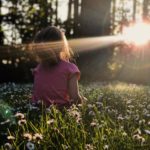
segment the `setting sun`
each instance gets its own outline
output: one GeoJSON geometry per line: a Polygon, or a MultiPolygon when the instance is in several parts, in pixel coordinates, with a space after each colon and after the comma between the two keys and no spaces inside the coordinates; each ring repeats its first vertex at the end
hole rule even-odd
{"type": "Polygon", "coordinates": [[[132,43],[136,45],[142,45],[147,44],[150,40],[150,34],[149,36],[150,30],[150,24],[142,22],[141,22],[134,24],[128,27],[124,27],[123,32],[123,36],[124,40],[125,40],[132,43]]]}

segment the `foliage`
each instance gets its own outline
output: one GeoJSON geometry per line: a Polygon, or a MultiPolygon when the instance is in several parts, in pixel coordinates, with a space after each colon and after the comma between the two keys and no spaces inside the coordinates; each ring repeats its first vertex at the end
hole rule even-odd
{"type": "Polygon", "coordinates": [[[80,85],[80,91],[89,99],[86,103],[82,105],[73,106],[67,109],[59,109],[54,106],[47,108],[41,103],[37,106],[30,105],[30,98],[32,85],[28,84],[24,85],[8,84],[1,85],[0,90],[1,95],[0,96],[3,105],[7,104],[6,110],[9,106],[11,112],[10,115],[5,116],[1,114],[1,121],[0,125],[1,129],[1,139],[4,138],[1,142],[1,148],[2,150],[6,147],[11,146],[15,149],[58,149],[62,150],[67,149],[95,150],[93,149],[102,150],[111,149],[120,150],[120,149],[124,150],[141,149],[148,150],[150,146],[150,98],[149,86],[143,86],[131,85],[120,83],[104,84],[106,83],[98,83],[96,84],[86,85],[84,86],[80,85]]]}
{"type": "Polygon", "coordinates": [[[2,3],[3,8],[8,12],[2,15],[2,20],[1,22],[3,23],[2,27],[3,29],[4,25],[8,26],[9,23],[9,28],[7,29],[12,35],[11,40],[10,42],[8,37],[5,37],[5,39],[8,39],[7,44],[11,44],[20,42],[23,43],[31,42],[35,33],[40,29],[48,25],[53,25],[57,23],[58,25],[58,23],[57,17],[54,20],[54,16],[57,16],[57,9],[58,9],[57,6],[55,7],[55,1],[47,1],[35,0],[37,1],[30,0],[26,0],[22,1],[18,0],[7,0],[2,3]],[[12,28],[12,32],[10,28],[10,26],[12,28]]]}

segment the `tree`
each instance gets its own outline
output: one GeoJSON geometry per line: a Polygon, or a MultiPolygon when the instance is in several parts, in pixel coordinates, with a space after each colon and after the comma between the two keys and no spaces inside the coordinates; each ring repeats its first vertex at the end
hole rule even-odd
{"type": "Polygon", "coordinates": [[[148,19],[149,9],[148,11],[149,3],[150,1],[148,0],[144,0],[143,3],[143,19],[146,20],[148,19]]]}
{"type": "Polygon", "coordinates": [[[3,45],[4,33],[3,34],[2,23],[2,18],[3,18],[1,10],[2,6],[2,1],[0,1],[0,45],[3,45]]]}
{"type": "Polygon", "coordinates": [[[80,19],[79,21],[80,13],[80,11],[81,5],[79,1],[80,0],[69,0],[68,7],[68,12],[67,27],[66,25],[67,29],[67,35],[71,37],[75,37],[79,36],[79,35],[80,30],[79,32],[80,25],[80,21],[79,23],[80,19]]]}
{"type": "Polygon", "coordinates": [[[111,4],[111,0],[82,0],[81,9],[81,15],[80,20],[81,26],[80,30],[81,36],[92,36],[105,35],[110,33],[110,14],[111,4]]]}
{"type": "Polygon", "coordinates": [[[137,20],[136,19],[136,10],[137,0],[133,0],[133,21],[137,20]]]}
{"type": "Polygon", "coordinates": [[[48,25],[57,25],[58,23],[57,11],[58,7],[58,0],[50,0],[52,1],[44,0],[26,0],[22,1],[18,0],[5,0],[7,1],[5,2],[10,4],[8,6],[4,6],[6,7],[10,10],[9,11],[3,18],[3,22],[5,22],[5,24],[9,24],[12,28],[13,26],[13,30],[11,30],[12,34],[12,35],[16,35],[17,34],[19,36],[15,37],[13,36],[14,40],[12,41],[16,42],[16,40],[20,39],[22,43],[26,43],[31,42],[35,33],[39,30],[43,28],[48,25]]]}

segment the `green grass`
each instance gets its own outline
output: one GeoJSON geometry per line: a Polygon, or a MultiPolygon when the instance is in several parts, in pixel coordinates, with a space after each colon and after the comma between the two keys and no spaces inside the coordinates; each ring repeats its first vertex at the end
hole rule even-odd
{"type": "Polygon", "coordinates": [[[0,85],[0,97],[1,101],[0,108],[0,139],[1,149],[4,150],[8,142],[14,150],[27,149],[27,145],[31,145],[28,149],[47,150],[104,150],[108,149],[113,150],[132,150],[136,149],[143,150],[150,150],[150,90],[149,86],[139,86],[131,84],[119,83],[103,84],[105,83],[95,83],[97,84],[84,85],[80,85],[80,91],[88,100],[85,104],[71,107],[70,109],[59,110],[54,106],[47,108],[42,104],[39,104],[37,108],[30,105],[30,101],[32,85],[28,84],[24,85],[6,84],[0,85]],[[14,115],[18,112],[25,114],[19,117],[14,115]],[[25,133],[29,133],[29,135],[25,135],[25,133]]]}

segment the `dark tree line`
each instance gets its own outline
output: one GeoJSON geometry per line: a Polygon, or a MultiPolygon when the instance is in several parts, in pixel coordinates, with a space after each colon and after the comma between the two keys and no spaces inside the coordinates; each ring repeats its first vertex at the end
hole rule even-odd
{"type": "MultiPolygon", "coordinates": [[[[63,21],[59,18],[58,13],[58,8],[62,6],[60,6],[60,0],[22,0],[24,1],[16,0],[5,0],[4,2],[0,1],[0,72],[3,72],[3,77],[0,78],[4,81],[12,81],[17,79],[19,80],[28,81],[29,77],[29,69],[34,63],[31,66],[31,61],[29,56],[24,49],[25,48],[19,49],[14,46],[18,41],[21,43],[31,43],[36,32],[42,28],[46,27],[48,25],[53,25],[65,28],[67,37],[70,38],[87,37],[100,36],[114,34],[118,34],[121,30],[121,26],[128,23],[128,21],[135,21],[140,14],[138,13],[139,8],[142,9],[142,19],[149,21],[150,10],[149,9],[150,4],[150,0],[143,0],[143,3],[140,3],[140,0],[68,0],[68,13],[67,20],[63,21]],[[6,26],[9,30],[10,35],[8,36],[4,30],[6,26]],[[14,72],[12,76],[8,74],[9,77],[6,78],[8,71],[14,72]],[[129,9],[125,6],[130,2],[131,5],[129,9]],[[4,13],[4,9],[7,11],[4,13]],[[17,70],[16,72],[13,70],[17,70]]],[[[107,63],[110,58],[113,54],[112,47],[102,52],[98,51],[93,52],[86,54],[81,54],[79,59],[77,61],[82,70],[86,69],[83,74],[88,76],[89,71],[85,67],[87,59],[92,62],[91,64],[91,68],[96,69],[106,68],[107,63]],[[97,68],[92,66],[94,63],[98,63],[97,68]],[[96,62],[100,61],[100,63],[96,62]]],[[[108,73],[105,69],[103,77],[108,73]]],[[[90,71],[93,72],[94,70],[90,71]]]]}
{"type": "Polygon", "coordinates": [[[131,21],[135,21],[138,14],[138,7],[142,7],[142,11],[143,19],[149,20],[149,15],[150,9],[149,11],[150,0],[143,0],[143,3],[141,5],[140,0],[68,0],[68,12],[66,12],[68,16],[66,21],[62,21],[61,18],[58,18],[58,7],[61,7],[60,0],[26,0],[22,1],[18,0],[5,0],[4,2],[0,1],[0,37],[1,45],[4,44],[4,38],[5,39],[4,35],[3,26],[12,26],[7,30],[11,30],[12,36],[11,40],[8,44],[15,43],[19,37],[22,43],[26,43],[31,41],[35,33],[42,28],[48,25],[54,25],[62,27],[66,29],[67,36],[72,37],[78,37],[82,36],[83,37],[90,36],[103,35],[107,35],[111,33],[115,28],[117,23],[125,19],[129,19],[131,21]],[[130,2],[133,6],[129,6],[128,11],[125,6],[130,2]],[[131,18],[128,14],[129,11],[132,11],[132,15],[131,18]],[[4,8],[8,12],[4,14],[4,8]],[[16,36],[16,32],[19,34],[16,36]],[[3,7],[3,12],[1,11],[3,7]]]}

